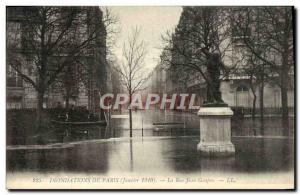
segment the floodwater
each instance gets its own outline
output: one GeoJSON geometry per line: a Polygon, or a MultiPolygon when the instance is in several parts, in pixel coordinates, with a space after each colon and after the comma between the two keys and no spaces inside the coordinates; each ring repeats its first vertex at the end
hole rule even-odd
{"type": "Polygon", "coordinates": [[[199,137],[189,136],[187,137],[169,137],[134,139],[112,139],[108,141],[95,141],[80,143],[69,144],[64,147],[39,149],[33,148],[24,150],[24,149],[7,150],[7,167],[9,172],[41,172],[45,173],[49,172],[102,173],[108,174],[112,172],[122,172],[165,173],[179,172],[186,173],[198,173],[211,171],[214,172],[250,172],[248,173],[275,171],[288,171],[293,169],[293,140],[278,138],[274,139],[252,138],[233,138],[233,143],[236,148],[236,155],[228,158],[202,158],[200,154],[196,151],[196,147],[199,141],[199,137]]]}
{"type": "MultiPolygon", "coordinates": [[[[121,113],[114,113],[108,127],[90,126],[78,127],[62,126],[58,126],[51,131],[44,134],[33,137],[29,137],[25,135],[21,135],[17,131],[15,136],[13,133],[8,134],[9,138],[6,145],[28,145],[35,144],[39,136],[43,137],[45,142],[48,144],[59,143],[67,143],[77,141],[105,139],[121,137],[129,137],[130,132],[129,129],[129,125],[128,112],[121,113]]],[[[172,136],[199,136],[200,131],[199,130],[200,123],[199,122],[199,117],[194,113],[167,111],[149,110],[147,111],[141,111],[133,112],[133,137],[172,136]]],[[[246,136],[250,137],[257,136],[284,136],[293,137],[294,133],[294,122],[292,117],[290,120],[289,125],[283,124],[280,117],[275,118],[264,118],[263,124],[258,117],[254,121],[250,118],[232,118],[232,136],[246,136]]]]}
{"type": "Polygon", "coordinates": [[[281,124],[280,118],[265,119],[263,125],[259,120],[241,119],[232,121],[232,141],[236,149],[236,154],[228,158],[204,158],[197,152],[196,147],[199,141],[199,119],[196,114],[186,113],[155,111],[133,112],[133,138],[129,139],[128,118],[121,116],[115,116],[111,122],[110,128],[79,129],[75,130],[67,129],[45,146],[29,146],[11,145],[7,146],[7,172],[13,172],[68,173],[80,173],[109,174],[113,172],[144,172],[156,174],[179,173],[193,174],[207,172],[230,172],[245,173],[280,172],[293,171],[294,163],[294,128],[292,119],[288,129],[281,124]]]}

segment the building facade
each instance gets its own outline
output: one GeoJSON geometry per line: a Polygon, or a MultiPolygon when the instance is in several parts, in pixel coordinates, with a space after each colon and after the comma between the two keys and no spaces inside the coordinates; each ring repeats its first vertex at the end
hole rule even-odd
{"type": "MultiPolygon", "coordinates": [[[[74,40],[82,36],[86,36],[93,28],[96,36],[89,44],[88,50],[82,53],[72,65],[67,72],[59,75],[56,82],[51,85],[46,92],[44,98],[44,108],[54,108],[52,107],[71,105],[85,107],[91,111],[95,112],[99,107],[99,97],[101,93],[105,93],[107,90],[111,90],[109,71],[110,69],[106,59],[106,31],[103,19],[103,13],[99,7],[68,7],[68,9],[75,9],[79,12],[77,20],[81,22],[78,32],[74,33],[76,36],[74,40]]],[[[23,14],[27,11],[34,11],[35,7],[7,7],[6,37],[7,43],[7,50],[22,59],[20,71],[35,81],[37,80],[37,75],[33,66],[32,59],[27,58],[28,50],[23,40],[23,35],[29,32],[25,27],[26,19],[23,14]]],[[[7,109],[37,108],[37,93],[34,87],[25,79],[21,77],[20,72],[17,71],[7,63],[6,70],[7,70],[6,89],[7,109]]],[[[62,9],[60,14],[64,14],[62,9]]],[[[63,51],[60,56],[63,57],[63,51]]],[[[48,56],[49,58],[54,57],[55,56],[48,56]]]]}
{"type": "MultiPolygon", "coordinates": [[[[231,67],[235,66],[236,67],[228,76],[221,75],[221,84],[220,88],[223,100],[231,107],[239,107],[251,109],[253,106],[254,92],[256,96],[256,108],[259,108],[260,100],[260,84],[258,84],[259,78],[254,77],[251,81],[249,74],[244,73],[245,66],[249,66],[249,63],[244,60],[239,60],[244,56],[247,49],[245,45],[241,40],[239,33],[235,32],[235,28],[229,28],[232,33],[223,41],[228,45],[220,44],[221,49],[226,47],[226,52],[224,48],[224,55],[222,59],[226,67],[231,67]],[[255,86],[252,92],[251,86],[255,86]]],[[[164,91],[169,94],[176,93],[193,93],[197,95],[196,101],[198,105],[202,104],[206,97],[206,83],[202,76],[199,72],[188,69],[174,69],[171,64],[175,61],[175,65],[178,62],[184,64],[186,59],[184,55],[189,55],[190,50],[197,50],[193,45],[196,41],[182,40],[175,35],[180,31],[176,29],[172,37],[172,43],[178,47],[182,47],[185,53],[174,52],[174,46],[168,49],[170,52],[167,62],[164,58],[153,71],[152,86],[163,86],[165,87],[164,91]],[[165,76],[157,78],[159,74],[164,74],[165,76]],[[162,72],[162,67],[165,67],[162,72]]],[[[281,100],[281,89],[275,81],[278,79],[278,75],[274,74],[270,74],[268,79],[264,82],[263,93],[263,103],[265,108],[276,108],[280,109],[282,107],[281,100]]],[[[191,8],[184,8],[177,28],[183,28],[190,33],[196,33],[193,30],[193,26],[197,25],[197,21],[192,21],[198,18],[187,17],[187,11],[191,11],[191,8]]],[[[294,73],[292,67],[289,74],[290,78],[288,88],[288,108],[294,108],[294,73]]],[[[223,21],[223,25],[219,30],[219,31],[224,29],[226,25],[232,25],[232,22],[223,21]]],[[[195,9],[202,9],[201,7],[195,9]]],[[[185,37],[190,35],[184,35],[185,37]]],[[[188,67],[188,62],[186,62],[188,67]]]]}

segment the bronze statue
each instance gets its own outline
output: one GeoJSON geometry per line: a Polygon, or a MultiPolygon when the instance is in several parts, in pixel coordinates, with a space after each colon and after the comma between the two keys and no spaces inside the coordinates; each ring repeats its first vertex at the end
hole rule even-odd
{"type": "Polygon", "coordinates": [[[210,53],[207,48],[204,48],[200,50],[206,55],[207,63],[206,61],[207,73],[207,95],[206,100],[203,104],[203,106],[208,107],[220,107],[229,106],[222,100],[222,96],[220,90],[220,74],[221,68],[224,72],[228,73],[221,59],[221,57],[219,53],[210,53]]]}

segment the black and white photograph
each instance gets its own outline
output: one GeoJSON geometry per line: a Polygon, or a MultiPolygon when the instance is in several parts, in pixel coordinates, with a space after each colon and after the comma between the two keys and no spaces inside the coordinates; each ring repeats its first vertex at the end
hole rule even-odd
{"type": "Polygon", "coordinates": [[[127,6],[106,6],[100,5],[5,5],[5,49],[5,105],[6,145],[6,189],[11,190],[48,190],[52,189],[77,190],[277,190],[295,190],[296,142],[296,33],[296,7],[281,5],[263,6],[209,6],[203,5],[127,6]]]}

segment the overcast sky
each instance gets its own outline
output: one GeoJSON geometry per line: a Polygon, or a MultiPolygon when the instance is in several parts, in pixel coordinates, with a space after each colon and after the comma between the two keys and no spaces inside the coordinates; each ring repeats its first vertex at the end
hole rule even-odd
{"type": "Polygon", "coordinates": [[[114,53],[120,60],[122,56],[122,47],[123,43],[127,38],[131,32],[133,27],[137,27],[141,28],[141,34],[140,38],[144,40],[147,44],[147,57],[145,62],[146,66],[149,70],[153,69],[157,63],[161,52],[160,48],[162,47],[161,35],[165,33],[168,30],[172,30],[178,23],[182,8],[174,6],[172,7],[154,7],[152,6],[142,7],[136,6],[138,7],[110,7],[110,8],[114,14],[118,15],[119,19],[119,24],[121,28],[121,32],[118,36],[114,53]]]}

